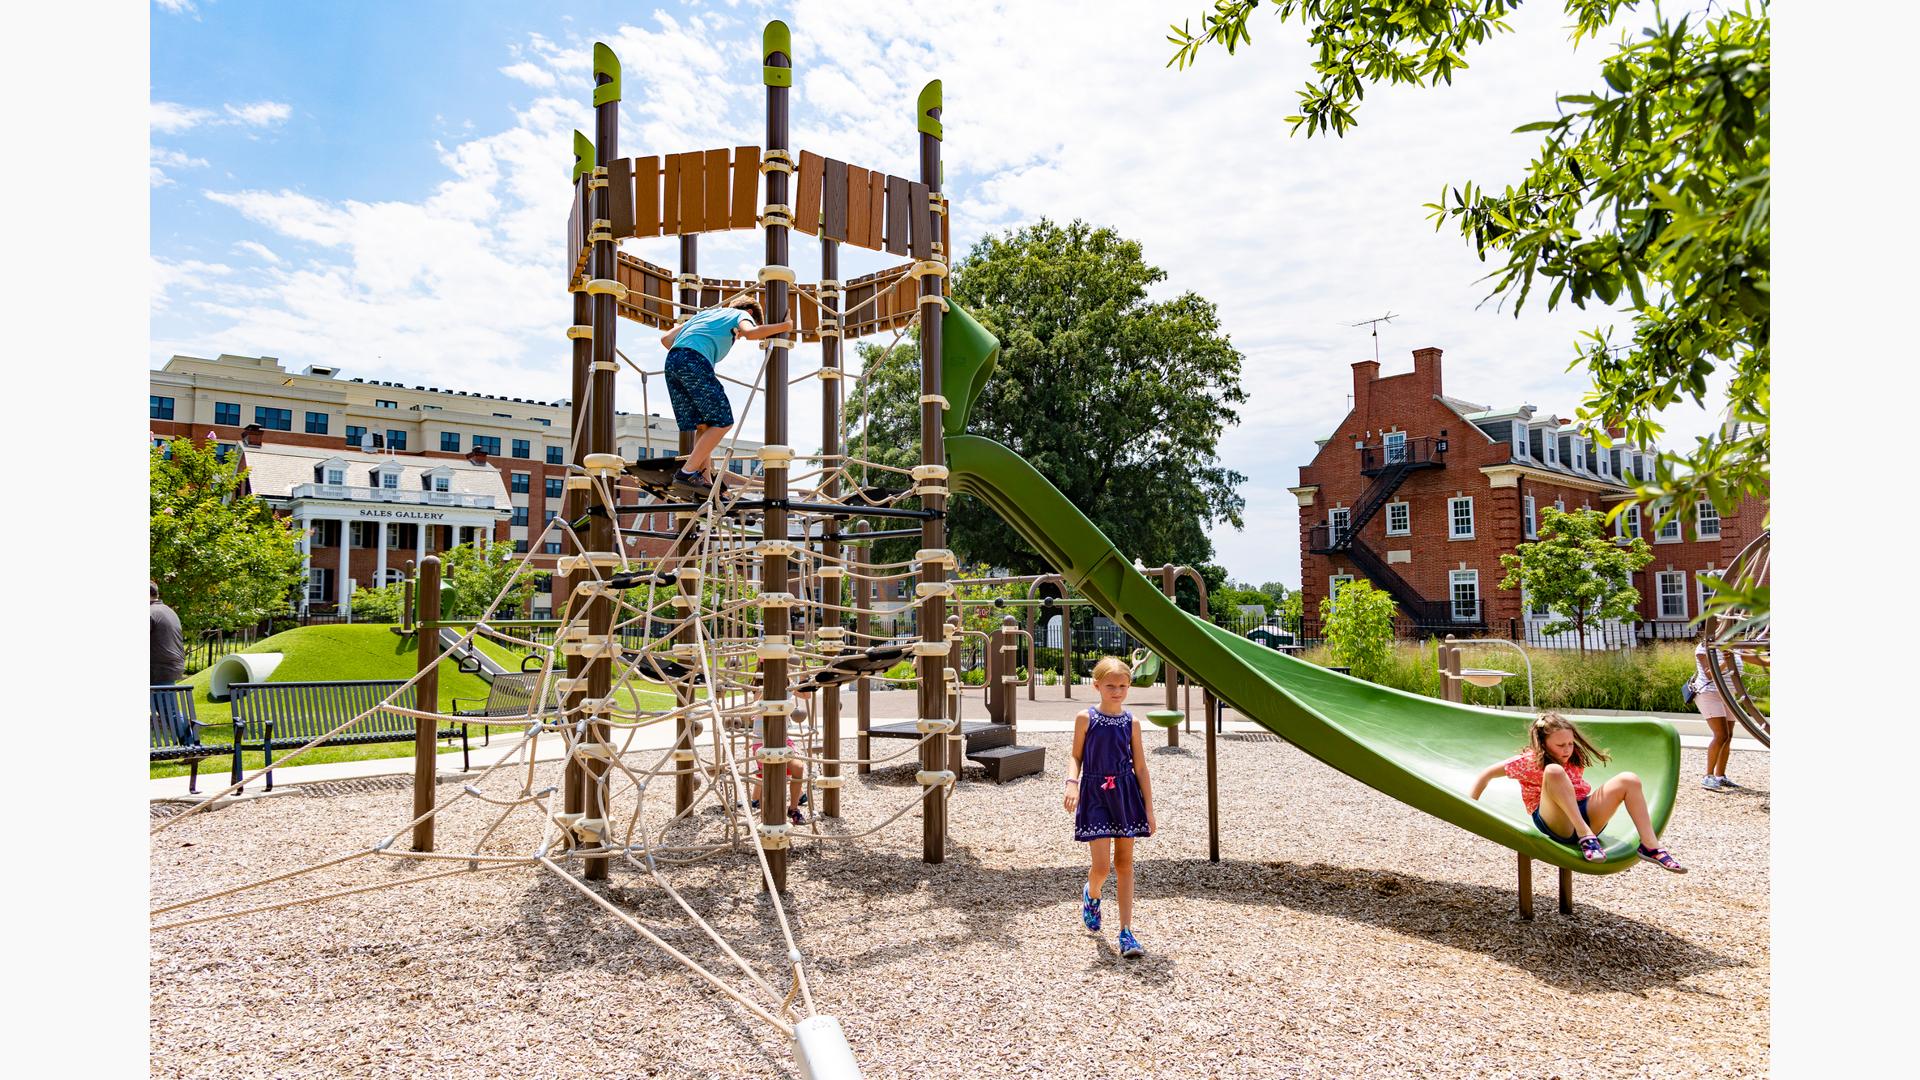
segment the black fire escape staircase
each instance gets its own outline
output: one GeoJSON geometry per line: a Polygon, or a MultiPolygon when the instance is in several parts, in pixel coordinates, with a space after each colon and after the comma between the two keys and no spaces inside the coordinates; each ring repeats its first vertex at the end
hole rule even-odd
{"type": "Polygon", "coordinates": [[[1444,467],[1445,440],[1421,438],[1390,446],[1363,447],[1361,472],[1374,480],[1352,510],[1347,524],[1338,530],[1329,522],[1312,528],[1308,547],[1312,553],[1325,555],[1346,554],[1369,579],[1389,593],[1409,620],[1416,624],[1457,624],[1465,628],[1484,624],[1478,603],[1470,618],[1457,618],[1449,600],[1433,601],[1422,596],[1363,541],[1360,534],[1369,521],[1387,504],[1414,470],[1444,467]]]}

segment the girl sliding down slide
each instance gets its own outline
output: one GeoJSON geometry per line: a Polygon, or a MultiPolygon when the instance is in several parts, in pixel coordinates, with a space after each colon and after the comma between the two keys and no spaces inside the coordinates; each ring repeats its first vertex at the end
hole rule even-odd
{"type": "Polygon", "coordinates": [[[1626,771],[1606,781],[1597,794],[1583,777],[1584,768],[1593,761],[1607,761],[1607,754],[1593,746],[1572,722],[1554,713],[1545,713],[1530,728],[1529,746],[1515,757],[1489,767],[1477,777],[1470,794],[1476,801],[1491,781],[1504,773],[1520,782],[1523,802],[1537,828],[1555,842],[1578,848],[1588,862],[1605,860],[1604,846],[1595,833],[1624,805],[1640,836],[1639,858],[1673,872],[1686,873],[1685,869],[1660,845],[1652,827],[1639,777],[1626,771]]]}

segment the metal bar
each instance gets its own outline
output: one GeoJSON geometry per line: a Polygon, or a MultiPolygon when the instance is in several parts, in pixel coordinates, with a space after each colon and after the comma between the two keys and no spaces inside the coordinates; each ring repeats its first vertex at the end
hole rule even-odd
{"type": "MultiPolygon", "coordinates": [[[[921,467],[945,467],[943,411],[937,399],[942,390],[942,313],[940,304],[926,301],[939,295],[941,278],[927,275],[919,280],[919,319],[921,363],[921,467]]],[[[929,191],[938,192],[941,179],[941,139],[936,135],[942,111],[941,89],[938,80],[928,83],[916,100],[915,128],[919,131],[919,157],[921,181],[929,191]]],[[[947,716],[944,671],[949,658],[931,655],[919,657],[919,718],[940,720],[947,716]]],[[[923,861],[932,864],[943,863],[948,809],[945,787],[928,788],[923,810],[923,861]]],[[[941,643],[947,611],[944,596],[928,596],[918,615],[922,642],[941,643]]],[[[950,756],[939,739],[929,739],[922,745],[922,769],[932,772],[947,766],[959,774],[961,741],[955,738],[950,756]]],[[[920,532],[922,549],[945,549],[948,537],[944,519],[923,520],[920,532]]],[[[945,582],[946,564],[935,562],[921,566],[920,582],[935,585],[945,582]]],[[[945,495],[922,496],[926,508],[945,511],[945,495]]],[[[938,222],[912,222],[915,234],[938,222]]]]}
{"type": "MultiPolygon", "coordinates": [[[[769,348],[765,371],[766,389],[764,442],[767,446],[788,444],[788,388],[789,348],[781,344],[769,348]]],[[[789,151],[789,85],[771,85],[776,81],[791,84],[791,76],[777,80],[765,75],[766,146],[769,153],[789,151]]],[[[764,511],[763,530],[772,536],[787,535],[787,511],[784,507],[790,468],[766,468],[763,488],[769,507],[764,511]]],[[[763,770],[761,818],[768,826],[786,825],[787,764],[777,770],[763,770]]],[[[770,217],[764,229],[766,266],[789,266],[789,228],[770,217]]],[[[765,700],[782,700],[787,696],[788,662],[785,658],[761,660],[762,692],[765,700]]],[[[789,282],[772,279],[765,284],[765,315],[770,326],[789,318],[789,282]]],[[[767,554],[762,563],[762,581],[767,592],[786,592],[789,587],[789,562],[786,554],[767,554]]],[[[765,850],[770,888],[776,892],[786,891],[788,849],[782,847],[765,850]]],[[[766,173],[766,205],[788,205],[789,174],[777,170],[766,173]]],[[[763,714],[765,747],[784,748],[788,732],[785,714],[763,714]]],[[[763,609],[763,629],[769,636],[791,636],[789,608],[763,609]],[[766,612],[776,612],[781,625],[773,626],[766,612]]],[[[773,48],[772,23],[763,39],[764,69],[792,68],[791,55],[773,48]]]]}

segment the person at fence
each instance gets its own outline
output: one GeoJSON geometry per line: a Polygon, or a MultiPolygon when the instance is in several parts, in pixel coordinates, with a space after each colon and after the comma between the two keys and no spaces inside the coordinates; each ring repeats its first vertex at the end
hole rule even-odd
{"type": "Polygon", "coordinates": [[[1595,834],[1624,806],[1639,835],[1638,856],[1643,860],[1678,874],[1687,872],[1659,842],[1652,826],[1640,779],[1633,772],[1623,772],[1607,780],[1596,794],[1583,775],[1585,766],[1608,760],[1608,755],[1590,742],[1573,722],[1551,711],[1540,716],[1530,725],[1528,746],[1513,758],[1490,766],[1477,777],[1469,795],[1477,801],[1491,780],[1504,774],[1520,783],[1523,803],[1537,828],[1554,841],[1580,850],[1586,862],[1602,861],[1605,857],[1604,845],[1595,834]]]}
{"type": "Polygon", "coordinates": [[[794,327],[791,321],[762,326],[761,308],[756,300],[742,297],[729,304],[703,309],[662,336],[661,345],[668,350],[664,372],[679,431],[696,433],[685,467],[675,474],[675,482],[698,487],[711,486],[713,480],[706,474],[713,454],[735,421],[726,392],[714,370],[738,339],[763,340],[785,334],[794,327]]]}
{"type": "MultiPolygon", "coordinates": [[[[806,772],[805,762],[792,758],[787,765],[788,778],[787,817],[790,823],[797,826],[806,824],[806,819],[800,808],[807,800],[803,790],[806,772]]],[[[793,698],[793,710],[787,719],[789,735],[785,743],[791,753],[799,753],[791,733],[806,720],[809,714],[808,704],[812,690],[794,693],[793,698]]],[[[759,806],[761,782],[765,774],[765,766],[756,760],[752,776],[748,782],[751,807],[757,810],[759,806]]],[[[750,756],[755,756],[764,744],[764,716],[755,716],[749,750],[750,756]]]]}
{"type": "MultiPolygon", "coordinates": [[[[182,629],[177,614],[161,600],[156,582],[150,581],[150,686],[176,685],[184,676],[185,653],[182,629]]],[[[175,734],[181,742],[190,745],[198,742],[197,730],[175,707],[175,699],[170,695],[163,695],[157,700],[163,721],[172,725],[175,734]]]]}
{"type": "Polygon", "coordinates": [[[1063,806],[1075,815],[1074,840],[1089,844],[1091,867],[1082,891],[1082,918],[1087,930],[1098,931],[1101,926],[1101,897],[1110,866],[1115,877],[1121,926],[1117,941],[1121,956],[1131,959],[1145,955],[1131,926],[1134,898],[1133,859],[1135,840],[1157,832],[1151,782],[1139,729],[1125,703],[1132,684],[1132,671],[1126,660],[1108,655],[1096,663],[1091,676],[1101,703],[1076,715],[1072,754],[1074,776],[1067,777],[1063,806]]]}
{"type": "MultiPolygon", "coordinates": [[[[1707,748],[1706,771],[1702,784],[1704,790],[1721,791],[1741,787],[1725,775],[1730,755],[1733,727],[1730,709],[1717,687],[1710,669],[1707,642],[1703,636],[1695,651],[1696,671],[1683,688],[1683,697],[1687,698],[1705,720],[1711,730],[1711,740],[1707,748]]],[[[1721,673],[1729,680],[1744,668],[1744,662],[1737,653],[1722,651],[1720,661],[1721,673]]]]}

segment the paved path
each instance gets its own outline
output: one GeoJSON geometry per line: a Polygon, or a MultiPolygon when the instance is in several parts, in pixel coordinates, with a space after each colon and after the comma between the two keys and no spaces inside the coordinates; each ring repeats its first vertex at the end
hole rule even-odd
{"type": "MultiPolygon", "coordinates": [[[[1021,694],[1016,711],[1019,728],[1039,732],[1071,731],[1075,715],[1098,700],[1089,684],[1080,684],[1069,700],[1060,686],[1036,688],[1034,701],[1021,694]]],[[[276,791],[296,785],[412,773],[411,755],[290,767],[275,769],[276,791]]],[[[917,716],[917,699],[912,690],[874,691],[872,703],[875,724],[909,721],[917,716]]],[[[1705,748],[1710,737],[1706,724],[1695,714],[1651,714],[1674,723],[1686,748],[1705,748]]],[[[511,753],[518,737],[495,732],[489,746],[473,745],[471,759],[477,771],[511,753]]],[[[149,800],[189,799],[187,776],[149,780],[149,800]]],[[[635,749],[666,748],[673,740],[672,728],[664,724],[637,731],[633,744],[635,749]]],[[[1127,706],[1138,715],[1164,706],[1163,688],[1135,688],[1127,706]]],[[[969,687],[960,709],[963,719],[976,720],[986,717],[981,688],[969,687]]],[[[204,768],[200,781],[201,797],[227,787],[228,776],[219,770],[221,762],[211,761],[212,775],[204,768]]],[[[1225,729],[1231,733],[1265,730],[1230,708],[1225,714],[1225,729]]],[[[438,766],[443,775],[459,775],[461,760],[458,750],[439,755],[438,766]]],[[[542,738],[537,758],[544,761],[557,759],[561,752],[558,738],[542,738]]],[[[1766,748],[1736,728],[1733,750],[1765,752],[1766,748]]],[[[854,708],[851,693],[843,693],[843,728],[850,738],[854,729],[854,708]]],[[[1181,737],[1187,745],[1202,745],[1204,737],[1196,718],[1181,737]]],[[[261,797],[265,782],[256,780],[241,798],[261,797]]],[[[1193,712],[1197,716],[1201,699],[1197,688],[1193,694],[1193,712]]],[[[1166,737],[1151,729],[1144,736],[1150,741],[1166,737]]]]}

